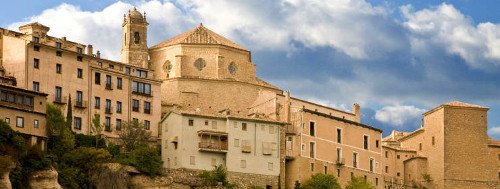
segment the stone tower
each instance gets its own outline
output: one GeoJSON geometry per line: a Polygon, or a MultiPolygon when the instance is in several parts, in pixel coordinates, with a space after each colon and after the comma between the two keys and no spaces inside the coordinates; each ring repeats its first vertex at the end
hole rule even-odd
{"type": "Polygon", "coordinates": [[[121,53],[121,62],[129,64],[135,66],[146,68],[148,67],[148,58],[147,35],[147,28],[148,24],[146,20],[146,16],[141,14],[135,7],[134,9],[129,11],[128,15],[124,15],[124,21],[122,25],[122,31],[123,39],[121,53]]]}

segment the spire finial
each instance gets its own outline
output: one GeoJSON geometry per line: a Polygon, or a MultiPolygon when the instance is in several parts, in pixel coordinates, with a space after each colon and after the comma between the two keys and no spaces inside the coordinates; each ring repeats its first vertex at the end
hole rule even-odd
{"type": "Polygon", "coordinates": [[[203,23],[201,21],[199,25],[201,27],[203,27],[203,23]]]}

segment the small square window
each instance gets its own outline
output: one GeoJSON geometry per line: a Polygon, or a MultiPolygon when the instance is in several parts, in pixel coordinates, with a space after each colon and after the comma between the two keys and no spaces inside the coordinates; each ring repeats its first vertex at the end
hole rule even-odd
{"type": "Polygon", "coordinates": [[[194,124],[194,120],[193,119],[189,119],[188,121],[188,125],[191,126],[195,125],[194,124]]]}
{"type": "Polygon", "coordinates": [[[77,56],[77,61],[82,62],[83,61],[83,57],[81,56],[77,56]]]}
{"type": "Polygon", "coordinates": [[[247,131],[247,123],[242,123],[242,129],[243,131],[247,131]]]}
{"type": "Polygon", "coordinates": [[[205,126],[208,126],[209,125],[209,121],[207,120],[205,120],[205,126]]]}
{"type": "Polygon", "coordinates": [[[40,50],[40,46],[36,45],[33,47],[33,49],[34,51],[39,52],[40,50]]]}
{"type": "Polygon", "coordinates": [[[61,57],[62,55],[62,51],[56,51],[56,56],[57,56],[61,57]]]}

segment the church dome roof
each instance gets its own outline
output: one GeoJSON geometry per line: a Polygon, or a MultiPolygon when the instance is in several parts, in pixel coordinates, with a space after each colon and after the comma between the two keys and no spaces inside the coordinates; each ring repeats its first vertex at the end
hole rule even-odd
{"type": "Polygon", "coordinates": [[[133,10],[129,12],[129,16],[132,18],[138,19],[142,19],[143,17],[143,16],[134,6],[134,9],[133,10]]]}

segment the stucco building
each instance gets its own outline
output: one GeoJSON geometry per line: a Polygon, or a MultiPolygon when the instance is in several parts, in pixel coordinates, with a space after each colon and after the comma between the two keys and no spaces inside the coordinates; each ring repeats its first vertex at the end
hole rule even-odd
{"type": "Polygon", "coordinates": [[[255,185],[271,188],[285,187],[292,188],[296,182],[302,183],[315,173],[327,173],[338,177],[341,185],[345,186],[352,176],[362,176],[378,188],[402,188],[417,184],[432,188],[458,188],[462,187],[487,188],[498,188],[500,175],[500,146],[498,141],[489,138],[486,134],[486,116],[487,108],[455,102],[440,106],[424,114],[423,127],[414,132],[394,132],[382,140],[382,130],[361,122],[361,106],[353,104],[351,112],[336,109],[293,97],[289,91],[285,91],[257,77],[256,66],[248,50],[201,25],[151,47],[147,46],[147,33],[148,23],[146,17],[134,8],[125,15],[122,26],[122,48],[119,62],[105,59],[91,46],[48,35],[49,28],[39,23],[32,23],[20,27],[18,32],[0,28],[0,64],[5,68],[5,72],[18,80],[7,80],[17,84],[19,92],[25,95],[35,95],[34,107],[25,107],[41,116],[45,110],[35,102],[42,101],[42,93],[48,93],[47,102],[58,105],[64,111],[68,108],[70,96],[73,113],[73,131],[85,134],[94,134],[91,125],[94,115],[99,114],[105,130],[103,134],[113,139],[122,122],[136,120],[144,124],[161,143],[162,155],[165,168],[203,170],[211,169],[216,165],[224,165],[229,172],[229,181],[245,182],[247,187],[255,185]]]}

